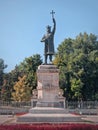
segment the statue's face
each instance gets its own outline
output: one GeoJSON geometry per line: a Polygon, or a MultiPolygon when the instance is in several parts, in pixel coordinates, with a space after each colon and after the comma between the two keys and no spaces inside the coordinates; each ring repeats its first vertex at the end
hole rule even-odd
{"type": "Polygon", "coordinates": [[[47,32],[50,33],[51,31],[51,27],[49,26],[47,26],[47,32]]]}

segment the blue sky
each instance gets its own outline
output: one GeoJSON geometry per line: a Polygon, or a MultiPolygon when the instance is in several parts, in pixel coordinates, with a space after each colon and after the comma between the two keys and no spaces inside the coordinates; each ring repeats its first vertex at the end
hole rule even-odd
{"type": "Polygon", "coordinates": [[[58,46],[64,39],[69,37],[71,38],[75,38],[80,32],[85,33],[83,32],[92,33],[98,36],[98,0],[0,0],[0,58],[2,58],[8,66],[6,70],[4,71],[8,72],[15,68],[15,64],[19,65],[25,58],[31,56],[35,54],[40,54],[43,59],[43,55],[44,43],[41,43],[40,41],[42,37],[46,32],[46,26],[48,25],[52,26],[53,25],[50,13],[52,9],[56,12],[55,17],[57,25],[57,27],[54,39],[55,45],[55,51],[58,46]]]}

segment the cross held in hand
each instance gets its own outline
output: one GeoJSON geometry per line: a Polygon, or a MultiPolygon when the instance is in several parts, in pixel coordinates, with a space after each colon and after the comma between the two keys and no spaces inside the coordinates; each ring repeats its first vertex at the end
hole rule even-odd
{"type": "Polygon", "coordinates": [[[52,14],[52,18],[54,18],[55,11],[54,13],[53,9],[52,12],[49,13],[52,14]]]}

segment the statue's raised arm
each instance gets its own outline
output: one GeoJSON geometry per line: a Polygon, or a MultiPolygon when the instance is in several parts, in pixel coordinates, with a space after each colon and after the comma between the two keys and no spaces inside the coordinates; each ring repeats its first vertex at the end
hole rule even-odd
{"type": "Polygon", "coordinates": [[[52,31],[53,35],[54,35],[56,28],[56,23],[55,18],[52,19],[53,21],[54,26],[53,24],[53,30],[52,31]]]}

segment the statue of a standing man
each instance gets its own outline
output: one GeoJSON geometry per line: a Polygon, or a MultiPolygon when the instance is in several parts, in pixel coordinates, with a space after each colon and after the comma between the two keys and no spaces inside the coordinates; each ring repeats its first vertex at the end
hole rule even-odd
{"type": "Polygon", "coordinates": [[[54,23],[53,28],[51,32],[51,26],[48,25],[47,28],[47,32],[43,37],[41,41],[42,42],[46,43],[45,44],[44,51],[45,60],[45,64],[47,64],[47,59],[48,55],[51,63],[52,61],[52,56],[53,56],[55,52],[54,51],[54,36],[56,28],[56,22],[53,15],[54,14],[53,10],[51,13],[52,15],[53,25],[54,23]]]}

